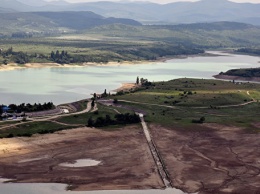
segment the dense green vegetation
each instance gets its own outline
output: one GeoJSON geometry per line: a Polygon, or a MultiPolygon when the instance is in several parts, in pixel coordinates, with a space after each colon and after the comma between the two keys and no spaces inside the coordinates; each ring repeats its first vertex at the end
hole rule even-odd
{"type": "Polygon", "coordinates": [[[125,113],[127,114],[116,114],[112,119],[110,115],[106,115],[105,117],[98,117],[97,119],[93,120],[91,116],[88,120],[88,122],[87,126],[90,127],[101,127],[113,125],[122,125],[138,123],[140,122],[140,120],[139,116],[133,113],[134,114],[125,113]]]}
{"type": "Polygon", "coordinates": [[[221,72],[220,75],[223,75],[236,76],[249,78],[256,77],[260,77],[260,68],[251,68],[249,69],[233,69],[229,70],[226,72],[225,73],[221,72]]]}
{"type": "MultiPolygon", "coordinates": [[[[8,107],[8,108],[7,112],[11,113],[16,112],[14,113],[29,112],[41,111],[53,109],[55,107],[53,103],[51,102],[47,102],[49,103],[40,104],[42,103],[35,104],[37,103],[33,104],[28,103],[28,104],[23,103],[19,105],[14,104],[10,104],[8,107]]],[[[0,105],[0,113],[2,113],[2,109],[7,106],[4,105],[0,105]]]]}

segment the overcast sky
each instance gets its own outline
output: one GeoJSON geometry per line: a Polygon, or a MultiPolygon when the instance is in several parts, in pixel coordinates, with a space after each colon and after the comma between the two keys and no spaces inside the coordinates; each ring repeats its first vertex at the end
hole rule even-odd
{"type": "MultiPolygon", "coordinates": [[[[147,0],[149,1],[157,3],[167,3],[181,1],[197,1],[195,0],[147,0]]],[[[229,0],[231,1],[241,3],[245,2],[256,3],[260,3],[260,0],[229,0]]],[[[102,1],[100,0],[65,0],[72,3],[81,2],[87,2],[102,1]]],[[[119,0],[101,0],[104,1],[121,1],[119,0]]],[[[122,0],[125,1],[141,1],[139,0],[122,0]]],[[[47,0],[50,1],[55,1],[53,0],[47,0]]]]}

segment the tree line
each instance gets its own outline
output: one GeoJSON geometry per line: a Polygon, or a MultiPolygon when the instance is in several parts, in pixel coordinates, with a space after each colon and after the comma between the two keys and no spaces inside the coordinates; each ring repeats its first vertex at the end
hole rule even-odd
{"type": "Polygon", "coordinates": [[[55,107],[53,103],[51,102],[47,102],[49,103],[40,104],[42,103],[36,103],[32,104],[28,103],[27,104],[23,103],[19,105],[14,104],[10,104],[8,107],[4,105],[0,105],[0,111],[1,115],[3,113],[3,109],[6,107],[8,108],[7,111],[8,112],[12,113],[13,112],[19,113],[24,112],[32,112],[41,111],[50,110],[54,108],[55,107]]]}
{"type": "Polygon", "coordinates": [[[20,51],[18,52],[14,52],[12,47],[11,47],[6,50],[7,51],[2,50],[1,49],[0,54],[3,58],[4,59],[2,63],[4,64],[8,64],[10,62],[14,62],[20,64],[24,64],[29,62],[30,60],[29,61],[30,56],[29,55],[25,53],[20,51]]]}
{"type": "Polygon", "coordinates": [[[88,120],[87,125],[89,127],[103,127],[111,125],[122,125],[138,123],[140,122],[140,119],[138,115],[134,114],[127,113],[125,114],[116,114],[114,118],[110,118],[112,117],[109,115],[104,116],[106,117],[99,117],[95,119],[94,120],[91,116],[88,120]]]}

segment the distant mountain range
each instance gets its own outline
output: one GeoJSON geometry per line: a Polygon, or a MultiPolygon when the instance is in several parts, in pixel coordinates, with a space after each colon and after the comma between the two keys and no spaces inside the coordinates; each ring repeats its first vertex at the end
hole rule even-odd
{"type": "Polygon", "coordinates": [[[80,30],[87,29],[103,25],[116,24],[120,24],[138,26],[142,24],[132,19],[110,18],[106,18],[100,15],[96,14],[92,12],[83,11],[75,12],[69,11],[64,12],[24,12],[4,13],[0,13],[0,33],[3,35],[18,32],[46,33],[62,32],[69,31],[75,31],[80,30]]]}
{"type": "Polygon", "coordinates": [[[33,1],[35,0],[0,0],[0,12],[26,12],[49,11],[91,11],[106,17],[127,18],[137,20],[145,24],[166,24],[189,23],[205,22],[230,21],[243,22],[256,25],[260,25],[260,4],[242,3],[236,3],[225,0],[203,0],[196,2],[181,2],[165,4],[164,5],[147,2],[129,2],[125,3],[121,2],[102,2],[80,3],[69,3],[65,1],[60,1],[48,2],[41,0],[33,1]]]}

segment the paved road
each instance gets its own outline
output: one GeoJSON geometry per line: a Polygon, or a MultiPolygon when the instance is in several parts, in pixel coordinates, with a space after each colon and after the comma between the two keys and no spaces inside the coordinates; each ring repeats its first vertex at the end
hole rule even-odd
{"type": "MultiPolygon", "coordinates": [[[[77,115],[85,113],[90,112],[91,108],[92,110],[91,104],[91,100],[89,103],[88,101],[87,108],[81,111],[73,113],[63,114],[51,116],[41,117],[30,118],[26,123],[29,123],[39,121],[51,121],[55,119],[68,116],[73,115],[77,115]]],[[[18,123],[9,125],[6,125],[2,127],[0,127],[0,131],[2,129],[6,129],[12,127],[18,126],[19,125],[24,124],[23,121],[22,123],[18,123]]]]}

